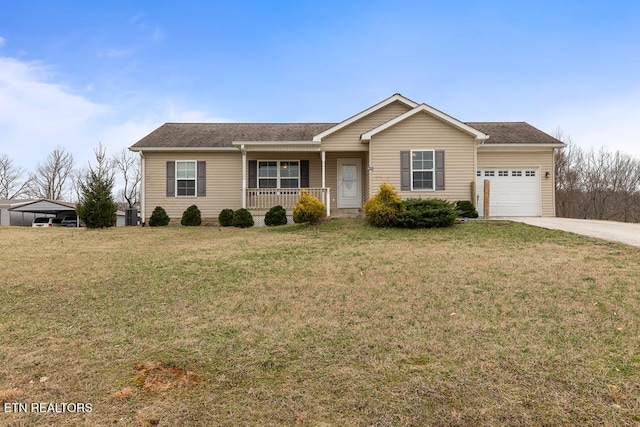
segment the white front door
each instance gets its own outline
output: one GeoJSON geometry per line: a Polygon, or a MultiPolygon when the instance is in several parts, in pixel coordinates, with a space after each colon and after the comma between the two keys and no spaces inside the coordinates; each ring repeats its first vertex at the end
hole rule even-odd
{"type": "Polygon", "coordinates": [[[361,159],[337,159],[338,173],[337,179],[338,187],[338,193],[337,208],[360,208],[362,205],[361,186],[361,159]]]}

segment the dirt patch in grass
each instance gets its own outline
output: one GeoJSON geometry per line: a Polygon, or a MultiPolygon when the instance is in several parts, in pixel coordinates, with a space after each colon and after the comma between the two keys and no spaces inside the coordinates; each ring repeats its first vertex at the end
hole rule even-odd
{"type": "MultiPolygon", "coordinates": [[[[148,362],[136,366],[137,373],[133,381],[137,385],[146,391],[152,393],[163,392],[178,387],[191,387],[197,385],[201,379],[194,373],[174,366],[170,366],[161,362],[148,362]]],[[[120,394],[126,396],[128,393],[122,390],[120,394]]]]}

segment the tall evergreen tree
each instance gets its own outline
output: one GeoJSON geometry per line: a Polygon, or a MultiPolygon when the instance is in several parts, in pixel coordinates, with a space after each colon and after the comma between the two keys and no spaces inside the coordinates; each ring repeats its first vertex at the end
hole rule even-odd
{"type": "Polygon", "coordinates": [[[90,165],[83,177],[79,181],[80,195],[80,200],[77,206],[77,213],[80,218],[88,228],[101,228],[114,226],[116,223],[116,216],[117,206],[114,200],[112,191],[114,186],[114,170],[111,164],[106,157],[106,150],[100,145],[95,151],[97,166],[90,165]]]}

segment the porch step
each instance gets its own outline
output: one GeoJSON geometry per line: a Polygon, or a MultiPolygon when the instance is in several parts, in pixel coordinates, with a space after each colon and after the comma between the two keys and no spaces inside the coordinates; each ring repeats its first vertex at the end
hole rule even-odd
{"type": "Polygon", "coordinates": [[[335,208],[331,210],[331,218],[358,218],[363,217],[364,214],[362,208],[345,209],[347,208],[335,208]]]}

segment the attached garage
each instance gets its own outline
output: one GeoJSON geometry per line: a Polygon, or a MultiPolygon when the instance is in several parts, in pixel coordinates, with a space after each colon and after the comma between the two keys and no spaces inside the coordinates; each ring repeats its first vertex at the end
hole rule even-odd
{"type": "Polygon", "coordinates": [[[541,216],[542,212],[541,187],[541,175],[540,168],[526,167],[501,167],[499,168],[483,168],[478,170],[476,175],[477,203],[477,209],[481,216],[484,211],[484,184],[485,180],[489,182],[489,216],[541,216]]]}

